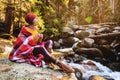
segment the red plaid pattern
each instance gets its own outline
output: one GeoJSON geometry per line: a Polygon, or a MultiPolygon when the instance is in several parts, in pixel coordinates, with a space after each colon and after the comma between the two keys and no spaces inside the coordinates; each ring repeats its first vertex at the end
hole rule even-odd
{"type": "Polygon", "coordinates": [[[38,54],[38,56],[37,57],[33,55],[33,51],[34,47],[38,46],[35,41],[34,41],[31,33],[27,31],[27,30],[24,26],[21,30],[20,34],[18,36],[18,38],[17,38],[12,50],[9,56],[9,60],[16,62],[25,62],[36,66],[37,67],[42,66],[43,56],[42,54],[38,54]]]}

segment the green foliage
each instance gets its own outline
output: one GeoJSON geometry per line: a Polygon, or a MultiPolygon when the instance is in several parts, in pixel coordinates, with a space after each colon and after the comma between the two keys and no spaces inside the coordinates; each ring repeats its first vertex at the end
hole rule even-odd
{"type": "Polygon", "coordinates": [[[68,6],[69,0],[62,0],[63,5],[68,6]]]}
{"type": "MultiPolygon", "coordinates": [[[[20,29],[21,26],[25,23],[24,18],[25,14],[32,12],[38,15],[39,23],[39,31],[43,33],[45,34],[43,35],[49,36],[46,38],[52,38],[62,35],[60,34],[63,27],[71,25],[71,26],[75,24],[75,25],[88,24],[93,23],[106,22],[115,21],[119,22],[120,18],[120,2],[119,0],[8,0],[10,1],[16,4],[11,5],[15,7],[14,18],[14,28],[16,29],[20,29]]],[[[0,11],[2,11],[8,4],[0,3],[0,11]]],[[[0,20],[5,20],[3,19],[5,15],[1,12],[2,14],[0,14],[0,20]]],[[[5,3],[9,1],[7,0],[2,0],[5,2],[5,3]]],[[[0,2],[2,1],[0,0],[0,2]]],[[[15,29],[14,31],[16,31],[15,29]]]]}
{"type": "Polygon", "coordinates": [[[93,17],[89,16],[85,18],[85,20],[87,23],[91,23],[92,19],[92,18],[93,17]]]}
{"type": "Polygon", "coordinates": [[[35,6],[35,7],[42,17],[43,20],[41,21],[45,21],[42,23],[44,23],[44,27],[42,27],[42,29],[45,36],[46,34],[46,38],[48,36],[50,38],[52,38],[60,35],[60,30],[61,32],[62,27],[64,27],[64,19],[61,18],[63,18],[61,13],[58,8],[59,7],[58,3],[59,4],[58,2],[60,2],[60,4],[64,4],[62,3],[65,1],[65,6],[66,6],[69,0],[62,0],[61,0],[57,2],[57,0],[50,1],[46,1],[42,0],[40,1],[36,1],[35,6]]]}

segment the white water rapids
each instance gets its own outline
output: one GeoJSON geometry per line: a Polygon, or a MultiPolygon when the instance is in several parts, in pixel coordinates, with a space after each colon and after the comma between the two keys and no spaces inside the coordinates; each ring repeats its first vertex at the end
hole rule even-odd
{"type": "Polygon", "coordinates": [[[95,70],[94,70],[89,66],[86,67],[89,68],[89,70],[87,70],[86,71],[85,66],[81,65],[82,64],[73,63],[69,63],[69,64],[71,67],[79,69],[84,71],[83,74],[83,78],[84,80],[88,80],[90,76],[94,75],[98,75],[108,79],[115,80],[120,80],[120,72],[116,72],[118,71],[114,72],[110,69],[107,67],[103,65],[98,62],[97,62],[90,60],[84,60],[83,63],[87,63],[88,61],[92,61],[97,67],[99,69],[95,70]]]}
{"type": "MultiPolygon", "coordinates": [[[[67,63],[64,59],[63,62],[64,62],[70,66],[74,68],[76,68],[82,71],[83,72],[83,76],[82,76],[84,80],[89,80],[89,78],[93,75],[98,75],[111,80],[120,80],[120,72],[116,71],[113,71],[109,68],[105,66],[98,62],[91,60],[85,59],[82,63],[84,64],[79,64],[71,62],[72,63],[67,63]],[[86,62],[89,62],[90,61],[95,64],[95,65],[97,68],[96,70],[93,66],[87,65],[83,65],[86,64],[88,63],[86,62]]],[[[59,49],[56,51],[64,52],[68,50],[70,50],[71,52],[72,48],[67,48],[65,49],[59,49]]]]}

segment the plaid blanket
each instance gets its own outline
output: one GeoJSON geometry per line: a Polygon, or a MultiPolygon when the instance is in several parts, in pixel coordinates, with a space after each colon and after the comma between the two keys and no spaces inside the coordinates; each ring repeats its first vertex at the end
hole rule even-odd
{"type": "Polygon", "coordinates": [[[20,34],[18,36],[11,52],[9,56],[9,60],[16,62],[25,62],[36,66],[37,67],[42,66],[42,63],[44,58],[42,54],[38,54],[37,56],[34,56],[33,51],[35,47],[44,46],[44,44],[40,45],[36,45],[38,44],[33,40],[33,38],[32,34],[28,31],[27,31],[26,27],[23,27],[21,30],[20,34]]]}

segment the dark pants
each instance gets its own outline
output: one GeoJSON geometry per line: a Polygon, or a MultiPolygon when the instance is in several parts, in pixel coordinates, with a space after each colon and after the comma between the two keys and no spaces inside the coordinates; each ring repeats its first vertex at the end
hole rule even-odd
{"type": "Polygon", "coordinates": [[[51,62],[55,63],[55,61],[56,60],[52,59],[51,55],[47,50],[47,48],[51,48],[52,49],[53,44],[52,40],[47,40],[49,41],[39,43],[37,47],[34,48],[33,52],[34,56],[38,57],[37,56],[38,54],[42,54],[44,57],[44,61],[47,62],[51,62]]]}

